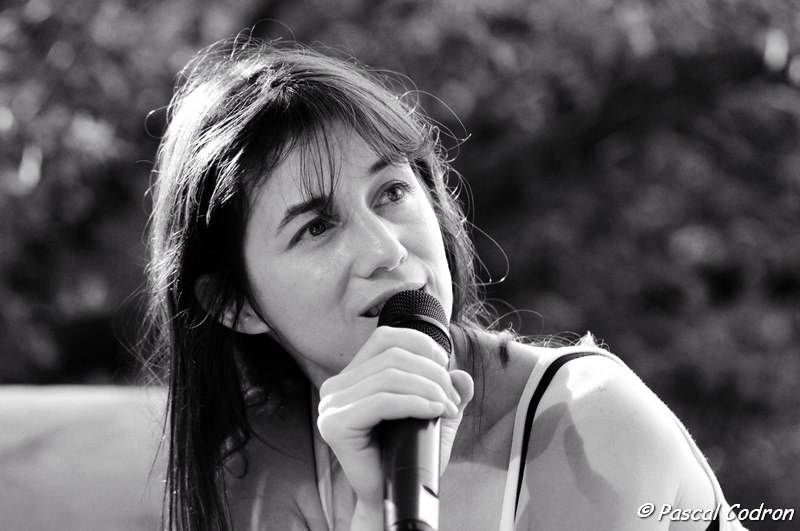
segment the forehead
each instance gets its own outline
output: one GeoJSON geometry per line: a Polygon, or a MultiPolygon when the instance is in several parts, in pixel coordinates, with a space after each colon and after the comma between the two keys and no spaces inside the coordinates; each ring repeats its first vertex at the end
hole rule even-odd
{"type": "Polygon", "coordinates": [[[342,128],[337,128],[331,131],[314,134],[304,141],[300,142],[289,151],[282,162],[267,176],[265,186],[272,185],[282,190],[295,192],[305,199],[315,197],[332,195],[342,177],[353,177],[367,174],[381,161],[381,157],[355,132],[342,128]]]}
{"type": "Polygon", "coordinates": [[[251,217],[267,218],[276,224],[289,207],[314,198],[320,198],[326,201],[332,201],[342,179],[362,179],[371,175],[387,163],[366,141],[353,131],[342,128],[312,135],[306,140],[291,148],[280,163],[269,172],[251,198],[251,217]]]}

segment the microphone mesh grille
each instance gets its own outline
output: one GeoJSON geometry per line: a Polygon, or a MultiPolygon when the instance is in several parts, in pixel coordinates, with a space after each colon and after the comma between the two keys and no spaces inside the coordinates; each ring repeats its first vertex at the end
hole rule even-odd
{"type": "Polygon", "coordinates": [[[414,290],[408,290],[397,293],[387,300],[381,311],[378,322],[378,326],[389,326],[414,329],[426,334],[439,344],[450,356],[451,350],[451,344],[448,332],[448,321],[443,308],[436,298],[422,291],[414,290]],[[419,318],[420,315],[436,321],[441,324],[441,328],[425,320],[419,318]]]}

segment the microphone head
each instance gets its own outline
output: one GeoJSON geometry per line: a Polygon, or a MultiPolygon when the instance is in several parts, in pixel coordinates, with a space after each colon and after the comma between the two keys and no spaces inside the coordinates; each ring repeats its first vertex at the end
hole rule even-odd
{"type": "Polygon", "coordinates": [[[451,353],[451,340],[449,332],[449,324],[444,310],[440,302],[434,296],[419,290],[408,290],[397,293],[388,299],[381,310],[378,321],[378,326],[389,326],[401,328],[408,328],[420,331],[433,339],[446,351],[449,357],[451,353]]]}

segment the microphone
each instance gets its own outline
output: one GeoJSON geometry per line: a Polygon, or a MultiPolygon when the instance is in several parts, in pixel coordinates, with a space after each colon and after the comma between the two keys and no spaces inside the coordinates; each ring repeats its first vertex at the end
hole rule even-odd
{"type": "MultiPolygon", "coordinates": [[[[377,428],[384,479],[384,531],[437,531],[439,522],[440,419],[403,419],[383,421],[377,428]]],[[[446,314],[436,298],[422,291],[409,290],[395,294],[383,305],[377,325],[413,329],[423,332],[444,348],[449,358],[451,351],[451,342],[446,314]]]]}

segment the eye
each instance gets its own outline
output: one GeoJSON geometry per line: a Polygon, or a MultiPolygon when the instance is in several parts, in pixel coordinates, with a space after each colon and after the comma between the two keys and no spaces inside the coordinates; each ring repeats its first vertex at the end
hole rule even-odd
{"type": "Polygon", "coordinates": [[[411,190],[411,187],[409,183],[402,181],[396,181],[389,184],[381,193],[381,202],[395,203],[404,199],[411,190]]]}
{"type": "Polygon", "coordinates": [[[312,237],[316,237],[320,236],[328,230],[328,224],[325,220],[317,219],[309,224],[306,228],[307,233],[312,237]]]}
{"type": "Polygon", "coordinates": [[[313,241],[314,239],[322,237],[332,226],[332,224],[330,220],[323,217],[317,217],[302,227],[293,237],[290,243],[291,247],[308,242],[313,241]]]}
{"type": "Polygon", "coordinates": [[[389,200],[393,202],[399,201],[404,196],[406,192],[404,188],[398,185],[394,185],[386,191],[386,195],[389,200]]]}

